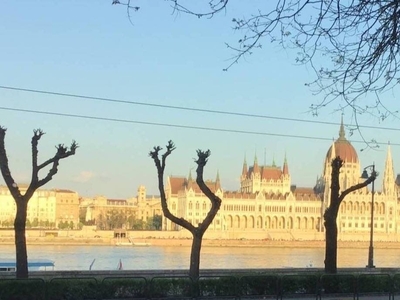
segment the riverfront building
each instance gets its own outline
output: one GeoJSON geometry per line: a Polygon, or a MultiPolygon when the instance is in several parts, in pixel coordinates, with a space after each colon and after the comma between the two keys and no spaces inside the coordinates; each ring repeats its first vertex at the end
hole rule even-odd
{"type": "MultiPolygon", "coordinates": [[[[76,228],[79,221],[79,195],[75,192],[69,190],[57,189],[49,190],[37,189],[28,203],[27,218],[28,227],[49,227],[54,228],[59,227],[60,224],[68,224],[71,229],[76,228]]],[[[13,227],[15,215],[16,215],[16,205],[14,200],[7,187],[5,186],[0,186],[0,201],[1,205],[0,214],[0,224],[4,227],[13,227]]],[[[22,194],[26,192],[27,186],[21,185],[19,188],[22,194]]]]}
{"type": "MultiPolygon", "coordinates": [[[[337,156],[341,157],[344,161],[339,180],[342,191],[360,182],[362,170],[357,153],[351,143],[346,139],[344,127],[342,122],[339,132],[339,137],[328,150],[324,162],[322,175],[318,179],[315,186],[303,188],[292,185],[288,162],[285,156],[282,167],[271,165],[260,165],[256,156],[252,165],[248,166],[245,159],[240,177],[240,189],[236,192],[229,192],[222,189],[218,173],[215,181],[206,182],[209,188],[223,200],[220,210],[205,235],[213,238],[297,240],[324,240],[323,213],[330,203],[331,160],[337,156]]],[[[387,241],[396,241],[400,240],[397,233],[400,232],[400,208],[398,204],[398,189],[396,183],[390,146],[388,146],[384,173],[377,178],[383,181],[382,190],[374,192],[374,216],[373,225],[376,240],[387,241]]],[[[168,177],[166,184],[166,195],[169,208],[174,215],[184,218],[193,224],[197,224],[204,219],[210,208],[210,201],[200,190],[190,173],[188,177],[168,177]]],[[[337,220],[338,228],[338,236],[340,240],[368,241],[371,223],[371,192],[367,187],[349,194],[342,203],[337,220]]],[[[163,230],[172,230],[179,231],[184,230],[164,217],[163,222],[163,230]]]]}
{"type": "Polygon", "coordinates": [[[131,229],[134,223],[139,220],[145,223],[157,215],[161,216],[161,206],[159,197],[149,196],[147,195],[145,186],[142,185],[138,187],[137,196],[127,199],[110,199],[103,196],[98,196],[91,198],[82,199],[80,207],[86,223],[91,223],[97,226],[98,229],[107,230],[118,228],[131,229]]]}

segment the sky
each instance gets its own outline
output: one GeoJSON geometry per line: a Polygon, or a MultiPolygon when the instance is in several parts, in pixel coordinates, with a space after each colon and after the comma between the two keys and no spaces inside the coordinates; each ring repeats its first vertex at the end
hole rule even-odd
{"type": "MultiPolygon", "coordinates": [[[[125,7],[112,5],[111,0],[97,1],[3,0],[0,4],[0,61],[0,125],[7,128],[6,147],[12,175],[18,184],[29,182],[31,171],[31,154],[30,141],[35,127],[46,132],[39,143],[39,161],[44,161],[55,154],[55,144],[69,145],[75,139],[79,145],[76,155],[61,161],[58,174],[43,188],[60,188],[73,190],[85,197],[103,195],[109,198],[127,198],[136,196],[138,185],[145,185],[149,194],[158,195],[156,168],[148,154],[154,146],[165,146],[169,139],[175,142],[176,149],[167,160],[166,175],[183,176],[195,173],[196,149],[212,151],[203,177],[214,180],[218,171],[224,190],[238,190],[244,157],[251,165],[256,154],[259,163],[282,165],[286,154],[293,185],[312,187],[322,171],[326,152],[338,135],[341,116],[346,124],[354,124],[352,111],[338,111],[339,103],[334,103],[320,111],[317,117],[308,112],[310,105],[321,101],[321,96],[314,95],[305,84],[313,79],[313,71],[307,66],[295,65],[295,52],[264,41],[263,47],[233,66],[228,72],[224,72],[234,54],[224,43],[235,44],[241,37],[241,33],[232,30],[232,18],[258,12],[258,8],[267,9],[265,1],[231,1],[227,11],[210,19],[181,14],[174,14],[168,1],[134,1],[142,8],[128,19],[125,7]],[[38,93],[9,89],[9,87],[99,98],[103,100],[38,93]],[[261,118],[170,108],[165,106],[265,116],[261,118]],[[193,129],[195,126],[213,130],[193,129]],[[86,117],[61,116],[60,114],[86,117]]],[[[357,131],[349,138],[358,152],[362,167],[376,163],[376,170],[383,172],[387,148],[386,144],[390,142],[396,172],[400,173],[399,120],[391,117],[383,121],[369,115],[361,115],[358,124],[376,127],[361,129],[365,140],[374,139],[383,144],[378,150],[367,149],[357,131]]],[[[390,109],[398,107],[393,90],[380,96],[390,109]]]]}

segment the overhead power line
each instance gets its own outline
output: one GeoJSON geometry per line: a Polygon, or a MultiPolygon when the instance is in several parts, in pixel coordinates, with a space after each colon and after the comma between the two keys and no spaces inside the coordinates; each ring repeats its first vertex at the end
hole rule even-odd
{"type": "MultiPolygon", "coordinates": [[[[135,101],[131,101],[111,98],[99,97],[67,93],[24,88],[7,86],[1,86],[0,84],[0,89],[10,90],[24,92],[34,93],[57,96],[62,97],[67,97],[98,101],[108,102],[112,103],[133,105],[163,108],[187,111],[197,112],[218,114],[253,118],[257,118],[277,120],[283,121],[307,123],[326,125],[340,125],[340,123],[322,121],[312,120],[308,120],[265,115],[245,113],[217,110],[194,108],[161,104],[153,103],[148,103],[135,101]]],[[[344,124],[347,126],[354,126],[359,128],[372,129],[396,131],[400,131],[399,128],[384,127],[380,127],[367,125],[358,125],[344,124]]]]}
{"type": "MultiPolygon", "coordinates": [[[[193,126],[176,124],[162,123],[123,119],[102,117],[83,115],[64,113],[45,111],[41,111],[24,109],[16,108],[4,107],[0,107],[0,111],[1,110],[20,112],[37,114],[57,116],[86,119],[101,121],[137,124],[167,127],[198,130],[220,132],[242,134],[247,134],[267,136],[271,136],[289,138],[304,139],[326,141],[332,141],[331,138],[308,136],[300,135],[293,135],[267,132],[251,131],[240,130],[219,128],[209,127],[193,126]]],[[[361,143],[365,144],[365,141],[353,140],[349,142],[356,143],[361,143]]],[[[374,141],[374,144],[381,145],[386,145],[387,143],[378,142],[374,141]]],[[[400,144],[391,143],[392,146],[400,146],[400,144]]]]}

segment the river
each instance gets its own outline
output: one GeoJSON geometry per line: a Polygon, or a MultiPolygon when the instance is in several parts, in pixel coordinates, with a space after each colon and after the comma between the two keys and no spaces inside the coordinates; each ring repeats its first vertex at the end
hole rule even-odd
{"type": "MultiPolygon", "coordinates": [[[[120,260],[124,270],[178,269],[189,269],[190,247],[172,247],[150,246],[146,247],[114,246],[75,246],[53,245],[28,245],[28,259],[52,259],[55,263],[55,270],[88,270],[91,263],[95,260],[91,270],[115,270],[120,260]]],[[[217,269],[230,268],[234,269],[251,268],[283,268],[292,267],[296,268],[313,267],[322,268],[324,264],[324,248],[283,248],[251,247],[203,247],[201,255],[201,269],[217,269]]],[[[366,267],[368,255],[368,249],[344,248],[346,249],[338,249],[338,267],[366,267]]],[[[400,267],[400,251],[396,249],[375,249],[374,260],[376,267],[400,267]]],[[[0,250],[0,258],[15,258],[15,249],[13,245],[1,245],[0,250]]]]}

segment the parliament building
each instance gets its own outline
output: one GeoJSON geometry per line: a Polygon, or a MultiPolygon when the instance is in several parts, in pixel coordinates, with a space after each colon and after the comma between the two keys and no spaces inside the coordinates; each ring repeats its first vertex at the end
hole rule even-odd
{"type": "MultiPolygon", "coordinates": [[[[215,181],[205,182],[211,190],[222,199],[222,205],[217,215],[207,231],[205,237],[227,239],[303,240],[324,240],[325,236],[323,221],[324,212],[330,203],[331,161],[339,155],[344,161],[339,178],[342,191],[362,181],[361,174],[362,170],[356,150],[346,138],[342,121],[337,139],[328,150],[324,162],[322,175],[318,178],[315,186],[303,188],[292,185],[288,162],[285,156],[282,167],[271,165],[259,165],[256,155],[251,165],[244,160],[240,180],[240,188],[237,192],[223,191],[218,173],[215,181]]],[[[341,205],[337,220],[339,240],[350,241],[369,241],[371,221],[371,209],[374,209],[373,225],[375,241],[400,241],[400,208],[398,204],[398,188],[394,171],[390,145],[388,145],[384,171],[376,178],[383,181],[381,190],[374,190],[374,207],[372,208],[372,194],[370,186],[356,191],[346,196],[341,205]]],[[[190,173],[188,177],[168,177],[165,187],[168,206],[172,213],[196,225],[204,219],[211,206],[210,200],[202,193],[190,173]]],[[[163,230],[182,231],[186,230],[163,217],[163,230]]]]}

